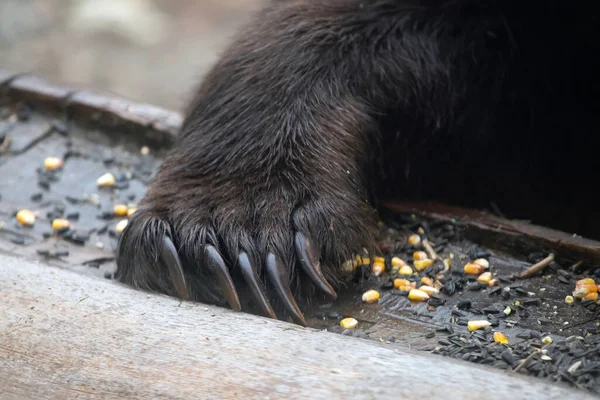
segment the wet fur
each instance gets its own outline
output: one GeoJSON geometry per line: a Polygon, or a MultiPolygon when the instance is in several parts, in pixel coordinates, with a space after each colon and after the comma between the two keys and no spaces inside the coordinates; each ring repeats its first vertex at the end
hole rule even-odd
{"type": "MultiPolygon", "coordinates": [[[[594,198],[588,193],[588,180],[600,170],[591,141],[596,115],[592,105],[598,94],[597,69],[598,40],[596,16],[577,7],[563,7],[565,2],[334,0],[277,1],[266,7],[238,34],[200,86],[189,105],[179,138],[122,236],[119,247],[117,279],[140,289],[175,294],[167,272],[161,265],[158,244],[163,235],[169,235],[177,247],[193,300],[224,305],[222,295],[209,271],[203,267],[203,245],[212,243],[219,248],[240,291],[244,290],[235,264],[238,253],[245,249],[254,265],[263,266],[267,250],[275,252],[287,268],[298,298],[309,300],[321,296],[298,270],[293,244],[294,231],[304,232],[319,246],[324,274],[333,285],[339,283],[340,264],[364,247],[371,249],[379,204],[388,199],[433,199],[475,207],[488,207],[492,201],[508,215],[594,235],[585,212],[597,214],[594,198]]],[[[244,308],[250,310],[246,295],[240,293],[244,308]]],[[[269,287],[263,268],[258,268],[263,282],[269,287]]]]}

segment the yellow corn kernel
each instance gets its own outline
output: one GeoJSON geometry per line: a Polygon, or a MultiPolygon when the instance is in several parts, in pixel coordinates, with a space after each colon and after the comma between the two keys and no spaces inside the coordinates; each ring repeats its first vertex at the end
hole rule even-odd
{"type": "Polygon", "coordinates": [[[591,292],[584,296],[582,300],[593,300],[594,302],[598,300],[598,292],[591,292]]]}
{"type": "Polygon", "coordinates": [[[412,289],[416,287],[416,284],[406,279],[398,278],[397,277],[394,281],[394,288],[398,290],[406,291],[410,291],[412,289]]]}
{"type": "Polygon", "coordinates": [[[483,283],[489,284],[489,283],[492,279],[493,278],[491,273],[489,272],[485,272],[480,275],[479,276],[477,279],[478,282],[483,283]]]}
{"type": "Polygon", "coordinates": [[[137,211],[137,208],[135,207],[128,207],[127,212],[127,216],[130,217],[137,211]]]}
{"type": "Polygon", "coordinates": [[[429,259],[425,259],[421,260],[415,260],[413,263],[414,266],[416,270],[420,272],[421,271],[432,265],[433,261],[429,259]]]}
{"type": "Polygon", "coordinates": [[[126,216],[128,213],[128,209],[126,205],[120,204],[116,204],[113,209],[115,217],[116,216],[126,216]]]}
{"type": "Polygon", "coordinates": [[[418,246],[421,242],[421,238],[419,235],[415,234],[408,236],[408,243],[414,246],[418,246]]]}
{"type": "Polygon", "coordinates": [[[380,276],[385,270],[385,264],[381,263],[374,263],[372,266],[372,273],[376,276],[380,276]]]}
{"type": "Polygon", "coordinates": [[[428,258],[428,256],[426,252],[422,251],[415,251],[413,254],[413,259],[416,260],[424,260],[428,258]]]}
{"type": "Polygon", "coordinates": [[[477,264],[481,266],[485,269],[489,268],[489,262],[488,260],[483,258],[479,258],[472,262],[475,264],[477,264]]]}
{"type": "Polygon", "coordinates": [[[581,285],[594,284],[595,286],[595,282],[594,279],[590,278],[584,278],[580,280],[579,279],[576,283],[576,287],[577,285],[581,285]]]}
{"type": "Polygon", "coordinates": [[[358,322],[356,319],[352,318],[345,318],[340,321],[340,326],[346,329],[353,329],[357,326],[358,322]]]}
{"type": "Polygon", "coordinates": [[[421,278],[421,283],[424,285],[431,286],[435,285],[434,284],[433,280],[429,277],[425,277],[427,276],[421,278]]]}
{"type": "Polygon", "coordinates": [[[426,285],[421,285],[418,289],[424,292],[429,296],[431,296],[435,295],[439,293],[439,290],[433,287],[426,285]]]}
{"type": "Polygon", "coordinates": [[[16,217],[17,221],[22,225],[26,226],[30,226],[34,224],[35,222],[35,215],[32,211],[27,209],[24,209],[17,212],[16,217]]]}
{"type": "Polygon", "coordinates": [[[468,321],[468,329],[470,332],[481,329],[484,329],[490,326],[491,324],[489,321],[485,320],[471,320],[473,321],[468,321]]]}
{"type": "Polygon", "coordinates": [[[405,261],[398,257],[393,257],[391,260],[391,265],[394,267],[401,267],[407,265],[405,261]]]}
{"type": "Polygon", "coordinates": [[[554,341],[553,340],[550,336],[547,336],[543,338],[542,341],[543,344],[550,344],[554,341]]]}
{"type": "Polygon", "coordinates": [[[117,233],[122,233],[126,227],[128,223],[128,220],[126,219],[121,219],[116,225],[115,229],[117,233]]]}
{"type": "Polygon", "coordinates": [[[381,263],[385,264],[385,258],[383,257],[374,257],[373,262],[376,263],[381,263]]]}
{"type": "Polygon", "coordinates": [[[364,293],[363,292],[362,299],[363,301],[369,303],[377,302],[379,300],[380,296],[379,292],[375,290],[369,290],[364,293]]]}
{"type": "Polygon", "coordinates": [[[105,174],[99,177],[96,182],[97,186],[102,187],[108,187],[113,186],[116,182],[116,180],[113,174],[109,173],[105,173],[105,174]]]}
{"type": "Polygon", "coordinates": [[[570,305],[574,303],[574,299],[573,296],[567,295],[565,298],[565,303],[570,305]]]}
{"type": "Polygon", "coordinates": [[[499,285],[499,280],[495,278],[493,279],[491,279],[488,284],[488,287],[493,287],[499,285]]]}
{"type": "Polygon", "coordinates": [[[508,340],[504,334],[500,332],[494,332],[493,338],[496,343],[508,344],[509,343],[508,340]]]}
{"type": "Polygon", "coordinates": [[[55,230],[59,230],[68,227],[70,227],[70,221],[69,221],[66,219],[54,219],[52,222],[52,229],[55,230]]]}
{"type": "Polygon", "coordinates": [[[57,169],[62,168],[64,164],[63,160],[57,157],[48,157],[44,159],[44,165],[45,169],[49,170],[53,170],[57,169]]]}
{"type": "Polygon", "coordinates": [[[355,260],[353,259],[345,261],[342,265],[342,269],[347,273],[352,273],[357,268],[358,264],[359,263],[355,260]]]}
{"type": "Polygon", "coordinates": [[[413,274],[413,269],[409,266],[405,265],[407,266],[402,266],[399,270],[398,274],[401,275],[405,276],[409,276],[413,274]]]}
{"type": "Polygon", "coordinates": [[[472,263],[467,263],[464,267],[464,271],[466,274],[473,275],[479,275],[484,272],[485,268],[478,264],[472,263]]]}
{"type": "Polygon", "coordinates": [[[367,265],[371,264],[371,259],[367,257],[364,257],[360,258],[360,261],[362,265],[367,265]]]}
{"type": "Polygon", "coordinates": [[[409,293],[408,298],[412,301],[422,302],[427,301],[430,297],[427,293],[421,290],[417,289],[411,289],[409,293]]]}

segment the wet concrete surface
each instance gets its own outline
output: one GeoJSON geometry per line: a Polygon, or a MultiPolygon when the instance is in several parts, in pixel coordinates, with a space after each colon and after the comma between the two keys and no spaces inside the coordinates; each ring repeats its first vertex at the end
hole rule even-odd
{"type": "MultiPolygon", "coordinates": [[[[585,277],[600,278],[596,276],[598,266],[584,265],[573,268],[556,260],[543,273],[524,280],[514,279],[516,275],[547,254],[514,255],[488,249],[477,250],[478,244],[463,238],[459,226],[422,219],[416,216],[405,215],[382,224],[379,237],[387,269],[381,276],[370,275],[364,280],[355,278],[368,274],[371,265],[357,266],[349,276],[346,288],[334,303],[316,302],[304,312],[310,326],[343,334],[435,352],[443,351],[446,337],[462,334],[472,337],[465,324],[471,320],[492,321],[492,326],[478,334],[487,347],[497,345],[490,339],[493,332],[500,331],[507,337],[510,346],[528,345],[523,354],[536,346],[541,338],[549,336],[556,342],[572,337],[596,337],[600,323],[598,305],[593,302],[583,306],[580,301],[567,305],[564,298],[573,292],[576,281],[585,277]],[[413,253],[424,248],[407,244],[407,236],[420,231],[420,236],[429,240],[441,259],[451,258],[450,268],[440,275],[444,265],[439,262],[421,272],[405,278],[418,282],[423,275],[439,281],[440,289],[435,302],[412,302],[402,292],[393,289],[393,279],[400,277],[391,271],[390,258],[396,256],[413,266],[413,253]],[[476,257],[485,257],[490,263],[489,271],[500,280],[498,288],[475,285],[476,276],[465,276],[462,267],[476,257]],[[378,302],[367,305],[360,297],[368,289],[376,289],[381,296],[378,302]],[[339,321],[347,316],[359,321],[356,329],[343,329],[339,321]],[[470,307],[458,309],[457,304],[470,300],[470,307]],[[503,313],[510,306],[510,315],[503,313]]],[[[145,192],[146,187],[164,155],[164,150],[149,147],[147,154],[140,149],[146,144],[118,130],[109,131],[85,127],[55,116],[8,105],[0,108],[0,133],[3,151],[0,155],[0,252],[43,260],[49,264],[77,271],[83,274],[110,279],[115,268],[114,253],[118,237],[115,226],[123,217],[113,216],[113,205],[123,204],[133,208],[145,192]],[[34,226],[24,227],[15,221],[15,213],[25,207],[38,215],[34,226]],[[43,171],[43,160],[51,155],[65,160],[62,170],[51,173],[43,171]],[[96,179],[109,171],[116,177],[116,188],[97,188],[96,179]],[[72,224],[68,232],[56,233],[51,228],[53,218],[68,218],[72,224]]],[[[600,392],[600,344],[586,353],[585,365],[591,365],[591,378],[580,385],[593,391],[600,392]]],[[[516,367],[500,360],[502,368],[516,367]]]]}

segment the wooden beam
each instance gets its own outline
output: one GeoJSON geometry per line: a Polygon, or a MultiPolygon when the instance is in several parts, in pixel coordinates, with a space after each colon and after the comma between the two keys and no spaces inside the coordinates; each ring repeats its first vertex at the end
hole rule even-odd
{"type": "Polygon", "coordinates": [[[0,255],[0,399],[61,399],[84,398],[120,399],[262,398],[354,399],[430,398],[491,399],[593,399],[591,395],[543,381],[449,358],[410,350],[396,344],[385,344],[316,330],[196,303],[181,303],[175,299],[136,291],[116,283],[21,259],[0,255]]]}

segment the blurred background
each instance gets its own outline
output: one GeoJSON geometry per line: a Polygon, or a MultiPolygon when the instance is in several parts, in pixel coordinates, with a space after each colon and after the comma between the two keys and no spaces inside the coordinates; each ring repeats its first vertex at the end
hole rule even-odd
{"type": "Polygon", "coordinates": [[[54,81],[95,89],[119,95],[136,101],[149,103],[177,111],[181,110],[191,91],[211,66],[237,29],[263,4],[266,0],[0,0],[0,67],[16,72],[33,72],[54,81]]]}

